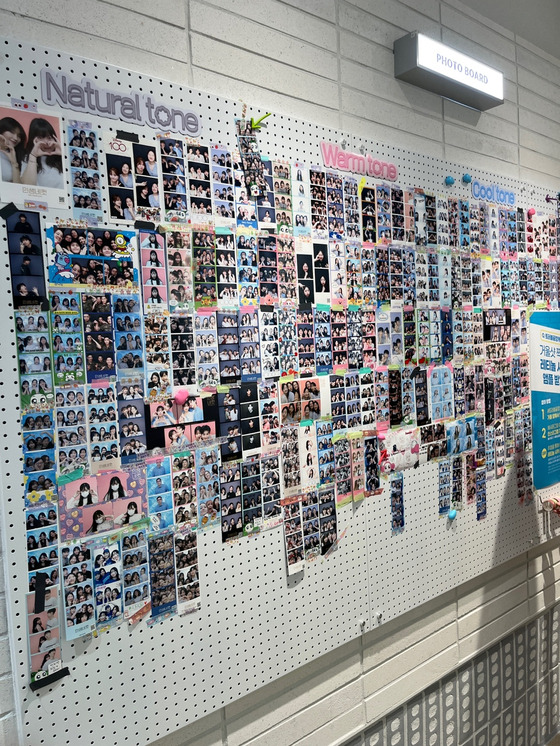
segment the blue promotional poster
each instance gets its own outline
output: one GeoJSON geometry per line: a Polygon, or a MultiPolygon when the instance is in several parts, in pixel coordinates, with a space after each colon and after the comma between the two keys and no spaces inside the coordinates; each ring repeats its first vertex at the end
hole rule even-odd
{"type": "Polygon", "coordinates": [[[532,410],[533,442],[533,466],[535,489],[542,489],[560,482],[560,312],[539,311],[532,314],[530,321],[531,400],[532,410]]]}

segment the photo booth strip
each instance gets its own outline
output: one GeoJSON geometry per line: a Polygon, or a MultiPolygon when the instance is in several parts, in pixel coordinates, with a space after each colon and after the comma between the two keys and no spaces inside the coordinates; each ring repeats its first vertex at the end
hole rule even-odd
{"type": "Polygon", "coordinates": [[[144,209],[150,207],[150,196],[153,197],[151,177],[160,176],[160,187],[162,198],[160,202],[161,216],[164,222],[183,223],[188,223],[190,215],[190,203],[187,195],[191,196],[195,189],[198,197],[198,183],[194,187],[189,184],[190,168],[187,161],[192,158],[192,146],[186,144],[185,139],[175,136],[163,135],[158,137],[159,147],[157,151],[158,170],[156,175],[153,163],[146,160],[142,169],[142,158],[137,159],[136,165],[137,199],[144,209]],[[141,173],[137,172],[140,167],[141,173]]]}
{"type": "Polygon", "coordinates": [[[103,222],[103,210],[101,192],[101,177],[99,167],[99,147],[96,133],[91,122],[75,120],[70,120],[66,128],[67,142],[67,155],[71,166],[70,177],[73,214],[77,220],[84,220],[90,225],[96,225],[103,222]]]}
{"type": "Polygon", "coordinates": [[[60,600],[56,586],[27,594],[26,598],[27,610],[26,620],[29,657],[30,685],[33,691],[44,686],[50,685],[59,678],[70,673],[68,669],[63,667],[61,649],[60,600]]]}

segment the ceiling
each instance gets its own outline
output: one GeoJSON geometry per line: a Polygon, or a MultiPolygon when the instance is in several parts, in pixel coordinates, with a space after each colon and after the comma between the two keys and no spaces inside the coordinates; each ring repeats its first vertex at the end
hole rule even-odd
{"type": "Polygon", "coordinates": [[[465,5],[513,32],[553,56],[560,58],[560,47],[558,39],[558,32],[560,28],[560,0],[461,0],[465,5]]]}

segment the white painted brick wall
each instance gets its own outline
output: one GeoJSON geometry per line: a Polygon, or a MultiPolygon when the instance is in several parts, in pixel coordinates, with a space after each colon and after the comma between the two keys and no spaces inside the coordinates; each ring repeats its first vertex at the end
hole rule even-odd
{"type": "MultiPolygon", "coordinates": [[[[171,0],[160,6],[149,0],[5,0],[0,0],[0,23],[4,33],[219,94],[413,150],[457,161],[472,170],[482,168],[547,185],[557,182],[560,168],[560,61],[454,0],[216,0],[171,0]],[[420,30],[502,70],[506,79],[504,106],[479,114],[393,79],[392,42],[410,30],[420,30]]],[[[560,599],[560,548],[545,545],[456,589],[163,739],[156,746],[326,746],[340,744],[406,700],[560,599]]],[[[4,584],[0,583],[0,746],[17,746],[6,624],[4,584]]]]}
{"type": "MultiPolygon", "coordinates": [[[[336,35],[332,33],[333,25],[321,23],[321,27],[309,29],[309,34],[302,38],[286,33],[280,33],[278,29],[266,28],[252,19],[252,14],[245,18],[240,17],[224,10],[224,2],[218,7],[196,0],[192,0],[190,7],[190,26],[191,34],[201,37],[199,49],[193,48],[193,64],[202,67],[206,66],[206,59],[204,43],[208,38],[208,29],[220,29],[220,42],[236,47],[243,46],[243,39],[253,38],[255,42],[251,46],[251,52],[268,61],[294,60],[299,70],[308,72],[334,81],[338,79],[338,67],[336,35]]],[[[299,13],[294,22],[299,20],[306,30],[310,26],[316,27],[319,22],[310,23],[310,17],[299,13]]],[[[286,79],[286,64],[279,61],[280,69],[286,79]]],[[[250,67],[244,72],[251,78],[254,70],[250,67]]],[[[268,63],[261,62],[260,67],[268,71],[268,63]]],[[[276,89],[273,79],[270,84],[276,89]]],[[[225,3],[228,9],[230,4],[225,3]]]]}

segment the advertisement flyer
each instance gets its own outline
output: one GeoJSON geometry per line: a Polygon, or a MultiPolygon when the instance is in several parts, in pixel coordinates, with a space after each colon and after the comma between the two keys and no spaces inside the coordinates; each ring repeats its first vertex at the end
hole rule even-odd
{"type": "Polygon", "coordinates": [[[537,311],[530,317],[530,348],[531,392],[533,439],[533,461],[534,483],[536,490],[552,486],[560,481],[560,312],[537,311]]]}

